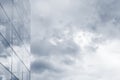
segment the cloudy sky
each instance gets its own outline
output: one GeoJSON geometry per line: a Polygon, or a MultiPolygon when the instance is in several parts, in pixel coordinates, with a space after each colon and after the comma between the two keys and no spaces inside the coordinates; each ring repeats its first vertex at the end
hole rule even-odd
{"type": "Polygon", "coordinates": [[[31,65],[32,75],[32,80],[120,80],[120,48],[119,50],[120,40],[120,0],[31,0],[31,12],[32,16],[31,23],[32,26],[31,31],[32,38],[31,43],[32,61],[31,65]]]}

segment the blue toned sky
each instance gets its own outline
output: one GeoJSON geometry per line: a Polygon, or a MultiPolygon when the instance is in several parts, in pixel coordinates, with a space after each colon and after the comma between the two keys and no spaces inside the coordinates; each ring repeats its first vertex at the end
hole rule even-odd
{"type": "Polygon", "coordinates": [[[119,0],[31,0],[31,12],[32,16],[31,23],[32,26],[31,31],[32,38],[31,43],[32,61],[31,65],[32,75],[32,80],[120,80],[120,51],[119,47],[120,43],[120,2],[119,0]]]}

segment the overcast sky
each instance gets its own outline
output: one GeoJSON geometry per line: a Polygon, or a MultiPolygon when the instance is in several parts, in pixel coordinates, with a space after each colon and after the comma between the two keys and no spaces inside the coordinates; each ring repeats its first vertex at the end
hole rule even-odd
{"type": "Polygon", "coordinates": [[[31,0],[31,11],[32,15],[31,24],[32,25],[31,32],[32,38],[31,43],[32,61],[31,65],[32,73],[32,80],[120,80],[120,48],[119,50],[120,40],[120,0],[31,0]]]}

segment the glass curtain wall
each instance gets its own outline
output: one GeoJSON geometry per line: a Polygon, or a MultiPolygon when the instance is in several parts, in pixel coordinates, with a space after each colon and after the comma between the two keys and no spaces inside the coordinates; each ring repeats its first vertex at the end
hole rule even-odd
{"type": "Polygon", "coordinates": [[[0,0],[0,80],[30,80],[30,5],[29,0],[0,0]]]}

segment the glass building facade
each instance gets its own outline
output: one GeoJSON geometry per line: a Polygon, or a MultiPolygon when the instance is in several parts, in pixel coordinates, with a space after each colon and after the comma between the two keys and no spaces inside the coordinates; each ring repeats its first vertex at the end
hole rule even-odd
{"type": "Polygon", "coordinates": [[[0,80],[30,80],[30,5],[29,0],[0,0],[0,80]]]}

